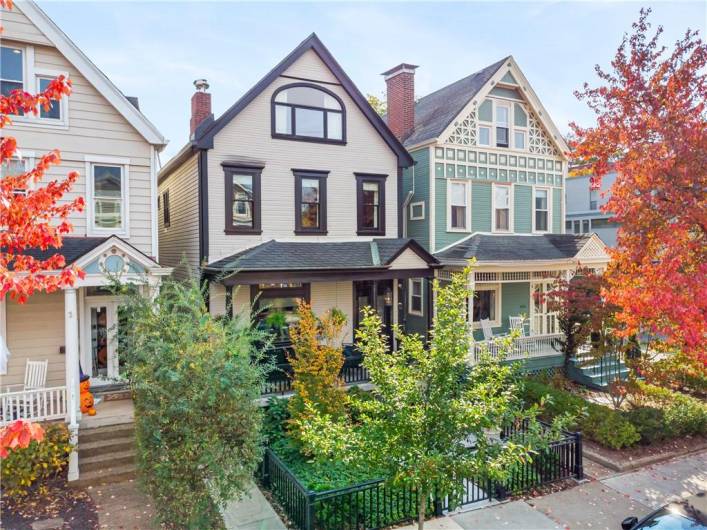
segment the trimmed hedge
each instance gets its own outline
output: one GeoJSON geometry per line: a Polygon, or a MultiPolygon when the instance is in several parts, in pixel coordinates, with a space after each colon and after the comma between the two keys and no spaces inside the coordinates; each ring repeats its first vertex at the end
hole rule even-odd
{"type": "Polygon", "coordinates": [[[707,434],[707,404],[693,397],[664,388],[639,382],[639,388],[650,403],[654,404],[664,413],[664,428],[670,437],[678,437],[688,435],[702,435],[707,434]]]}

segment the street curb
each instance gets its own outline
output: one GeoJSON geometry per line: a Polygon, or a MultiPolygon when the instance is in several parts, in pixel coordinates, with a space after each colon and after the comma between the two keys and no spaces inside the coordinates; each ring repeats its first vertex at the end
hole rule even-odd
{"type": "Polygon", "coordinates": [[[623,463],[617,462],[598,453],[589,448],[585,445],[583,448],[583,456],[597,463],[614,471],[623,472],[634,470],[638,468],[672,459],[677,457],[681,457],[700,452],[707,449],[707,440],[698,445],[698,446],[681,451],[661,454],[640,458],[623,463]]]}

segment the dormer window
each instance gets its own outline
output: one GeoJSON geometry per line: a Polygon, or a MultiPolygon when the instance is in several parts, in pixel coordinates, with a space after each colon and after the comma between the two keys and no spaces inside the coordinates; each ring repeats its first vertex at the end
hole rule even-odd
{"type": "Polygon", "coordinates": [[[332,143],[345,143],[345,110],[341,99],[332,92],[316,85],[305,83],[298,83],[282,87],[275,92],[272,101],[272,137],[277,138],[332,143]]]}

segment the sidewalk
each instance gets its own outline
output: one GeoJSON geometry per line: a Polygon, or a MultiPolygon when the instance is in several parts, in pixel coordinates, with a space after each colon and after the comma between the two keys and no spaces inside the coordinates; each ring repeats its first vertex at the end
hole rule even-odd
{"type": "Polygon", "coordinates": [[[222,514],[227,530],[287,530],[275,511],[255,484],[252,484],[252,486],[243,498],[237,501],[232,501],[228,503],[222,514]]]}
{"type": "Polygon", "coordinates": [[[584,530],[617,530],[625,517],[634,515],[640,518],[661,505],[707,489],[707,451],[682,457],[627,473],[603,477],[567,490],[536,498],[505,503],[459,514],[451,515],[451,519],[464,530],[556,530],[561,529],[584,530]]]}

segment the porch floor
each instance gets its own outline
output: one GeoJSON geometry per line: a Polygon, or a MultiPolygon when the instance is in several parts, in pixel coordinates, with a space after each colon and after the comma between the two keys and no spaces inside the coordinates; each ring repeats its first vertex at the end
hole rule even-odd
{"type": "Polygon", "coordinates": [[[81,429],[85,429],[124,424],[133,422],[134,414],[134,409],[132,399],[115,400],[103,401],[96,406],[96,416],[89,416],[84,413],[78,427],[81,429]]]}

